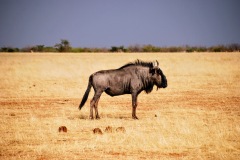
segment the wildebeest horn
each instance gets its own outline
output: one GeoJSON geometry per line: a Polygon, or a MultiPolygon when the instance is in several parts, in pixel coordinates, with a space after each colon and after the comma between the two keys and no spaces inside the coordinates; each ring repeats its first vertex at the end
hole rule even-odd
{"type": "Polygon", "coordinates": [[[153,66],[154,68],[158,68],[159,64],[159,62],[157,60],[153,62],[153,66]]]}
{"type": "Polygon", "coordinates": [[[154,69],[156,66],[156,62],[154,61],[152,62],[154,69]]]}
{"type": "Polygon", "coordinates": [[[156,59],[157,67],[159,66],[159,63],[156,59]]]}

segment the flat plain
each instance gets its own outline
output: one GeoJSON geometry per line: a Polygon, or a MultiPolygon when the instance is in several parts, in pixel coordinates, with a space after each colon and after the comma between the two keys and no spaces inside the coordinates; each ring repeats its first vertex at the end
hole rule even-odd
{"type": "Polygon", "coordinates": [[[0,159],[36,159],[40,160],[55,159],[219,159],[238,159],[240,155],[240,53],[77,53],[18,53],[14,54],[0,53],[0,60],[0,159]],[[150,94],[142,92],[138,99],[137,115],[140,120],[132,120],[131,115],[131,95],[113,97],[103,94],[99,102],[100,120],[89,120],[89,104],[93,94],[93,88],[83,109],[79,111],[78,106],[87,87],[88,77],[93,73],[99,70],[112,69],[118,68],[137,59],[148,61],[158,60],[162,69],[168,80],[168,87],[157,91],[156,86],[150,94]],[[68,132],[59,132],[59,126],[66,126],[68,132]],[[102,130],[102,134],[93,134],[94,127],[102,130]],[[125,132],[117,132],[117,127],[124,127],[125,132]],[[111,132],[105,130],[108,126],[112,128],[111,132]]]}

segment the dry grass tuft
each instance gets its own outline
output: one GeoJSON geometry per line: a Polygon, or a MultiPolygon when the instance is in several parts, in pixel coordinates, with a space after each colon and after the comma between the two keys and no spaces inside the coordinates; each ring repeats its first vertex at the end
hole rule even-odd
{"type": "Polygon", "coordinates": [[[105,128],[105,132],[110,133],[111,133],[113,132],[113,128],[110,126],[109,126],[105,128]]]}
{"type": "Polygon", "coordinates": [[[117,129],[116,127],[116,132],[118,132],[125,133],[126,131],[124,127],[118,127],[117,129]]]}

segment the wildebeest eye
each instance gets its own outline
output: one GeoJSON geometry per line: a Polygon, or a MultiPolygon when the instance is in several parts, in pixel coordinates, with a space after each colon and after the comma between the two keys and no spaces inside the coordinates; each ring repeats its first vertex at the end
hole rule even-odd
{"type": "Polygon", "coordinates": [[[162,74],[162,70],[159,68],[157,71],[157,72],[160,76],[162,74]]]}
{"type": "Polygon", "coordinates": [[[150,72],[153,76],[155,73],[155,68],[154,70],[153,68],[149,70],[149,74],[150,72]]]}

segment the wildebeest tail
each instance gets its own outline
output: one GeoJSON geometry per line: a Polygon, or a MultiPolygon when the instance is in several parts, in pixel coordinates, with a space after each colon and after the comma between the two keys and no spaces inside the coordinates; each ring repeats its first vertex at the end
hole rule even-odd
{"type": "Polygon", "coordinates": [[[92,74],[89,78],[89,80],[87,90],[86,90],[81,102],[79,106],[80,111],[81,109],[84,105],[87,100],[88,96],[92,86],[92,74]]]}

